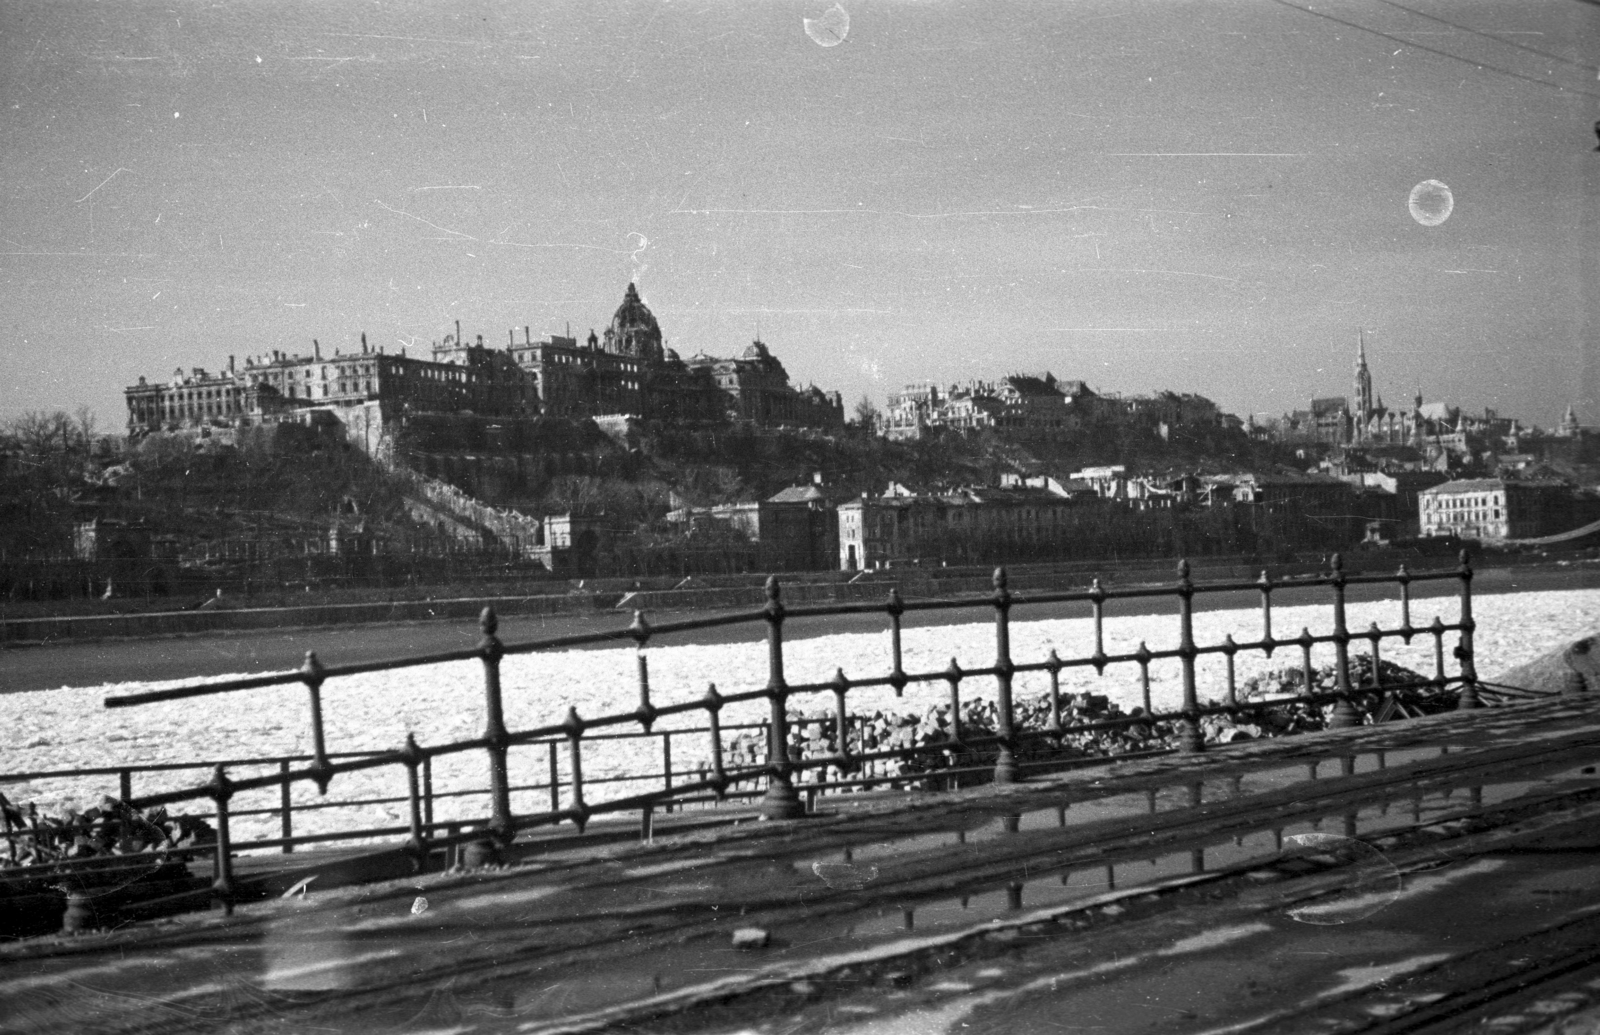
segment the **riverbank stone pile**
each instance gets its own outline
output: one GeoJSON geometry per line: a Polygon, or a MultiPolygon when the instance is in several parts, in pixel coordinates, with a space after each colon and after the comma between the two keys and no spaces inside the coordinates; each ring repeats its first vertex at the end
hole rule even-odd
{"type": "MultiPolygon", "coordinates": [[[[931,790],[950,786],[941,775],[962,769],[961,783],[978,783],[995,760],[998,713],[996,702],[981,698],[961,702],[958,724],[948,703],[933,705],[919,712],[880,710],[846,718],[842,751],[837,718],[827,707],[788,712],[790,761],[808,763],[798,781],[801,785],[905,778],[931,790]],[[872,754],[914,751],[908,757],[870,758],[872,754]]],[[[1052,735],[1049,695],[1030,696],[1013,701],[1013,727],[1019,741],[1014,753],[1018,763],[1064,761],[1176,750],[1182,733],[1177,719],[1149,715],[1139,706],[1126,711],[1104,694],[1085,693],[1060,696],[1060,735],[1052,735]]],[[[1309,687],[1302,667],[1290,665],[1244,681],[1237,691],[1239,711],[1202,715],[1199,729],[1206,745],[1222,745],[1261,738],[1290,736],[1328,728],[1336,703],[1305,700],[1308,695],[1329,694],[1337,688],[1335,667],[1314,668],[1309,687]]],[[[1350,702],[1360,723],[1369,724],[1387,718],[1439,713],[1455,708],[1457,690],[1387,660],[1374,665],[1369,655],[1349,659],[1350,702]]],[[[767,761],[766,730],[743,730],[726,744],[724,764],[730,769],[759,768],[767,761]]],[[[1221,706],[1222,700],[1202,700],[1202,706],[1221,706]]]]}

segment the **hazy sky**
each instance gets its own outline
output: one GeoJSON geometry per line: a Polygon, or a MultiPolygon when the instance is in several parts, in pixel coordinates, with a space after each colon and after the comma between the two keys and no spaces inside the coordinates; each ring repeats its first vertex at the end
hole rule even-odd
{"type": "Polygon", "coordinates": [[[759,331],[797,380],[880,400],[905,381],[1048,370],[1106,391],[1194,390],[1239,413],[1302,408],[1311,395],[1349,394],[1357,328],[1365,328],[1377,388],[1391,404],[1423,395],[1552,425],[1569,401],[1599,424],[1600,159],[1592,126],[1600,112],[1600,6],[1578,0],[1093,0],[1026,3],[840,1],[849,23],[842,42],[828,1],[789,2],[165,3],[0,0],[0,289],[5,295],[0,413],[89,404],[110,427],[124,423],[123,386],[274,349],[350,347],[364,330],[374,344],[425,346],[454,326],[503,344],[511,326],[542,334],[604,326],[632,277],[680,353],[735,354],[759,331]],[[1449,185],[1455,209],[1436,227],[1412,218],[1407,194],[1430,178],[1449,185]]]}

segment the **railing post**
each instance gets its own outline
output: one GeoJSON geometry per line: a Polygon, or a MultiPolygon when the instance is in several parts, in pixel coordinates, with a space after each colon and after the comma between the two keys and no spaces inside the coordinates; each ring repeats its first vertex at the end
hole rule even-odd
{"type": "MultiPolygon", "coordinates": [[[[663,766],[664,790],[670,792],[673,785],[673,765],[671,739],[673,733],[669,730],[665,730],[661,733],[663,746],[663,766]]],[[[670,799],[664,802],[663,810],[667,813],[673,812],[673,805],[670,799]]]]}
{"type": "Polygon", "coordinates": [[[645,647],[650,635],[650,630],[642,610],[635,610],[633,621],[629,629],[629,633],[635,641],[639,690],[639,705],[636,712],[638,719],[646,733],[650,732],[658,711],[652,704],[650,697],[648,662],[645,647]]]}
{"type": "Polygon", "coordinates": [[[1238,708],[1235,656],[1239,648],[1230,633],[1225,635],[1223,643],[1223,651],[1226,661],[1227,676],[1226,681],[1226,703],[1229,708],[1238,708]]]}
{"type": "Polygon", "coordinates": [[[1411,619],[1409,582],[1411,577],[1405,564],[1401,562],[1394,577],[1400,588],[1402,617],[1401,624],[1401,634],[1403,643],[1409,645],[1415,632],[1411,619]]]}
{"type": "Polygon", "coordinates": [[[1092,579],[1089,592],[1094,626],[1095,649],[1091,659],[1098,676],[1103,675],[1107,662],[1107,656],[1104,650],[1103,610],[1105,591],[1098,576],[1092,579]]]}
{"type": "Polygon", "coordinates": [[[1258,585],[1260,590],[1263,627],[1261,642],[1264,653],[1270,659],[1277,644],[1272,629],[1272,612],[1271,595],[1273,587],[1268,571],[1263,568],[1258,580],[1258,585]]]}
{"type": "Polygon", "coordinates": [[[433,786],[431,756],[424,756],[422,765],[424,822],[430,833],[430,837],[434,821],[434,811],[433,786]]]}
{"type": "Polygon", "coordinates": [[[1471,586],[1473,575],[1468,552],[1462,549],[1459,556],[1460,563],[1459,576],[1461,583],[1460,610],[1460,638],[1455,654],[1460,666],[1461,688],[1457,703],[1457,710],[1470,710],[1482,707],[1478,692],[1473,646],[1473,636],[1475,625],[1472,609],[1471,586]]]}
{"type": "Polygon", "coordinates": [[[489,764],[491,803],[490,834],[497,848],[508,847],[513,837],[507,765],[508,732],[504,723],[499,666],[504,650],[496,634],[498,623],[492,608],[485,607],[480,616],[481,639],[477,647],[483,662],[485,681],[486,727],[484,735],[489,764]]]}
{"type": "Polygon", "coordinates": [[[892,669],[888,679],[897,697],[902,696],[908,678],[903,668],[902,633],[902,617],[904,606],[897,588],[890,588],[886,610],[890,618],[892,669]]]}
{"type": "Polygon", "coordinates": [[[1049,715],[1047,730],[1059,747],[1064,730],[1061,719],[1061,707],[1059,677],[1062,664],[1056,650],[1052,648],[1046,662],[1050,680],[1049,715]]]}
{"type": "Polygon", "coordinates": [[[550,812],[555,813],[560,811],[560,789],[559,766],[557,754],[557,742],[552,740],[547,742],[550,806],[550,812]]]}
{"type": "Polygon", "coordinates": [[[783,666],[782,625],[785,613],[776,576],[769,576],[766,582],[767,604],[765,610],[768,627],[769,669],[768,694],[771,706],[768,745],[768,785],[760,807],[762,819],[782,820],[799,818],[804,815],[804,805],[793,785],[791,777],[792,766],[788,756],[786,703],[787,691],[783,666]]]}
{"type": "Polygon", "coordinates": [[[713,792],[720,801],[724,795],[727,784],[720,724],[721,698],[714,683],[711,683],[702,701],[707,711],[707,716],[711,755],[713,792]]]}
{"type": "Polygon", "coordinates": [[[575,706],[569,706],[569,711],[564,723],[569,745],[570,764],[572,779],[572,795],[573,803],[571,808],[575,825],[580,835],[585,829],[590,813],[584,797],[582,770],[581,741],[586,725],[576,711],[575,706]]]}
{"type": "Polygon", "coordinates": [[[314,651],[307,651],[300,671],[302,680],[308,688],[313,738],[313,758],[312,763],[313,779],[321,794],[325,794],[331,778],[330,765],[326,752],[325,738],[320,691],[324,679],[323,668],[319,662],[314,651]]]}
{"type": "Polygon", "coordinates": [[[1185,558],[1179,562],[1177,588],[1180,610],[1180,633],[1179,652],[1182,674],[1183,712],[1179,733],[1179,750],[1184,753],[1198,753],[1205,749],[1200,729],[1195,664],[1198,653],[1193,634],[1193,584],[1190,578],[1190,564],[1185,558]]]}
{"type": "Polygon", "coordinates": [[[282,847],[282,854],[293,854],[294,847],[289,841],[293,836],[292,805],[292,790],[289,778],[292,763],[287,759],[282,759],[279,764],[280,788],[280,824],[281,836],[285,842],[282,847]]]}
{"type": "Polygon", "coordinates": [[[1351,691],[1349,668],[1349,633],[1346,615],[1346,581],[1341,556],[1335,552],[1331,559],[1330,584],[1334,590],[1333,633],[1335,652],[1335,678],[1337,698],[1327,726],[1332,729],[1345,729],[1362,725],[1350,699],[1351,691]]]}
{"type": "Polygon", "coordinates": [[[1433,641],[1433,648],[1435,675],[1432,682],[1438,689],[1443,690],[1447,684],[1447,677],[1444,660],[1443,638],[1445,630],[1441,619],[1436,613],[1427,631],[1433,641]]]}
{"type": "MultiPolygon", "coordinates": [[[[950,741],[953,749],[957,752],[964,750],[962,743],[960,704],[960,683],[964,675],[956,658],[952,657],[945,674],[949,689],[950,727],[950,741]]],[[[952,755],[952,766],[956,760],[952,755]]]]}
{"type": "Polygon", "coordinates": [[[1019,777],[1015,756],[1015,736],[1013,722],[1012,680],[1014,668],[1009,649],[1009,612],[1011,601],[1005,568],[997,567],[992,578],[994,588],[993,601],[996,613],[996,660],[995,664],[997,685],[997,753],[993,782],[997,784],[1016,783],[1019,777]]]}
{"type": "Polygon", "coordinates": [[[847,769],[852,765],[848,743],[848,729],[847,696],[851,684],[841,668],[837,668],[833,683],[835,698],[835,711],[834,728],[836,739],[835,762],[842,780],[847,769]]]}
{"type": "Polygon", "coordinates": [[[424,832],[423,801],[422,786],[419,771],[424,756],[412,733],[408,732],[400,757],[407,770],[409,836],[407,847],[412,855],[415,871],[421,873],[425,871],[428,852],[427,836],[424,832]]]}
{"type": "Polygon", "coordinates": [[[220,904],[225,915],[232,915],[235,889],[231,861],[231,842],[229,826],[229,803],[232,793],[232,786],[225,773],[224,767],[220,764],[214,767],[213,778],[209,787],[215,810],[216,838],[212,889],[215,900],[220,904]]]}
{"type": "Polygon", "coordinates": [[[1142,711],[1147,720],[1153,712],[1149,668],[1152,657],[1152,653],[1145,642],[1141,641],[1135,653],[1135,659],[1140,668],[1140,674],[1142,705],[1142,711]]]}

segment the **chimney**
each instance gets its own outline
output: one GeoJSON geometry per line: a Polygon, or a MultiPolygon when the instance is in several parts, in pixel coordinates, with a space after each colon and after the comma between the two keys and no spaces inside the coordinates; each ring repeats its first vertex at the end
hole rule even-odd
{"type": "Polygon", "coordinates": [[[235,355],[230,354],[228,364],[228,373],[231,375],[235,373],[235,355]]]}
{"type": "Polygon", "coordinates": [[[525,343],[531,345],[531,329],[525,324],[525,343]]]}
{"type": "Polygon", "coordinates": [[[455,343],[457,346],[461,346],[462,341],[460,329],[460,320],[455,320],[455,343]]]}
{"type": "Polygon", "coordinates": [[[320,344],[318,340],[314,338],[313,343],[314,348],[313,353],[313,358],[319,360],[321,359],[320,344]]]}
{"type": "Polygon", "coordinates": [[[362,331],[361,336],[362,354],[367,355],[369,350],[366,333],[362,331]]]}

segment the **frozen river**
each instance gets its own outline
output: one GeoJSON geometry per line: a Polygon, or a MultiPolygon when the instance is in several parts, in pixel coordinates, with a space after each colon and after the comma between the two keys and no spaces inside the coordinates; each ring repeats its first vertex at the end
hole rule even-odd
{"type": "MultiPolygon", "coordinates": [[[[113,710],[101,706],[107,695],[176,684],[166,681],[114,683],[0,695],[0,715],[8,732],[6,773],[310,752],[305,690],[297,685],[113,710]]],[[[476,737],[484,729],[481,662],[473,660],[330,680],[323,691],[328,747],[333,751],[397,748],[410,731],[425,745],[476,737]]],[[[585,718],[629,710],[637,705],[636,662],[631,644],[611,649],[510,656],[502,664],[506,722],[513,731],[560,721],[573,704],[585,718]]],[[[1479,673],[1487,679],[1600,626],[1600,589],[1576,589],[1475,596],[1479,673]]],[[[653,698],[657,706],[701,697],[713,681],[724,694],[759,688],[767,682],[766,649],[759,626],[751,626],[744,641],[675,645],[654,641],[648,651],[653,698]]],[[[795,638],[786,646],[786,678],[791,685],[830,679],[838,667],[855,679],[888,674],[890,654],[887,630],[795,638]]],[[[994,621],[980,612],[957,612],[958,623],[905,629],[905,669],[912,673],[944,670],[953,657],[963,667],[981,667],[994,661],[994,621]]],[[[1052,648],[1065,658],[1093,653],[1093,624],[1087,616],[1030,620],[1019,610],[1012,623],[1012,660],[1041,661],[1052,648]]],[[[1111,654],[1134,651],[1142,640],[1154,651],[1177,646],[1178,624],[1171,612],[1107,618],[1105,650],[1111,654]]],[[[55,810],[72,802],[91,805],[101,791],[115,791],[115,779],[88,783],[38,778],[0,784],[7,797],[55,810]]],[[[1062,691],[1104,693],[1126,709],[1141,703],[1137,667],[1124,664],[1097,676],[1089,667],[1062,672],[1062,691]]],[[[921,712],[947,698],[946,683],[909,686],[900,700],[887,687],[851,691],[851,711],[921,712]]],[[[1196,641],[1202,645],[1261,636],[1259,608],[1202,611],[1195,616],[1196,641]]],[[[638,741],[585,749],[585,776],[655,767],[638,741]]],[[[1330,631],[1331,613],[1326,604],[1274,607],[1274,632],[1281,637],[1330,631]]],[[[332,789],[340,796],[403,792],[403,772],[397,768],[340,777],[332,789]]],[[[484,759],[477,752],[436,762],[436,789],[483,785],[484,759]]],[[[1397,601],[1352,602],[1348,615],[1351,631],[1399,625],[1397,601]]],[[[1383,658],[1431,675],[1433,668],[1431,637],[1418,636],[1408,645],[1386,639],[1383,658]]],[[[1152,664],[1152,696],[1157,709],[1172,709],[1182,702],[1178,663],[1152,664]]],[[[1452,595],[1413,601],[1413,625],[1456,621],[1459,603],[1452,595]]],[[[1290,648],[1269,659],[1247,652],[1237,657],[1238,679],[1298,664],[1299,650],[1290,648]]],[[[1221,697],[1224,661],[1215,655],[1199,659],[1200,697],[1221,697]]],[[[513,751],[514,782],[542,779],[542,766],[525,751],[513,751]]],[[[1015,691],[1020,698],[1045,693],[1049,678],[1041,672],[1019,675],[1015,691]]],[[[764,718],[764,701],[724,710],[724,725],[764,718]]],[[[140,775],[137,794],[198,779],[140,775]]],[[[993,679],[973,677],[962,686],[963,699],[993,695],[993,679]]],[[[831,705],[831,694],[794,698],[791,707],[807,711],[831,705]]],[[[658,722],[658,728],[702,725],[699,712],[658,722]]],[[[402,807],[379,806],[374,821],[401,821],[402,807]]],[[[264,819],[239,834],[268,833],[276,823],[264,819]]],[[[1314,664],[1332,663],[1332,647],[1314,649],[1314,664]]],[[[296,799],[314,800],[315,790],[297,786],[296,799]]]]}

